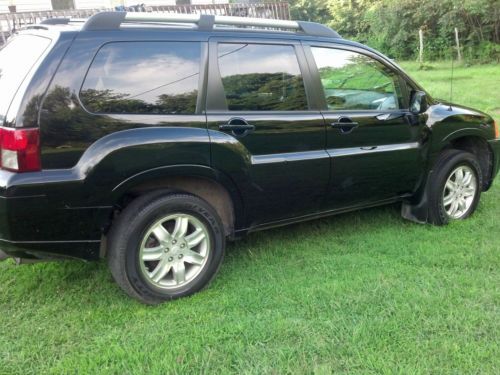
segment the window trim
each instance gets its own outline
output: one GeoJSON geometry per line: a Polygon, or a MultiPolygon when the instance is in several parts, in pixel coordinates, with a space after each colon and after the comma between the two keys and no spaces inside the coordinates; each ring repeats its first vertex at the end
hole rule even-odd
{"type": "Polygon", "coordinates": [[[345,113],[349,112],[368,113],[389,113],[393,112],[397,113],[409,111],[410,92],[408,90],[408,85],[413,87],[412,83],[405,79],[399,70],[388,64],[384,59],[368,50],[348,45],[332,43],[319,42],[303,41],[303,45],[306,58],[310,67],[311,76],[318,93],[318,103],[320,103],[320,110],[323,112],[341,112],[345,113]],[[322,48],[327,48],[337,50],[342,50],[357,53],[366,56],[375,60],[393,72],[397,76],[403,96],[404,108],[400,108],[392,110],[360,109],[338,109],[336,110],[328,108],[326,99],[318,68],[311,47],[322,48]]]}
{"type": "Polygon", "coordinates": [[[320,109],[317,105],[317,96],[311,84],[312,80],[311,74],[308,63],[301,44],[299,40],[281,39],[247,38],[230,37],[210,37],[209,42],[208,80],[206,92],[210,92],[206,99],[206,112],[212,114],[217,114],[226,113],[235,115],[239,113],[262,114],[302,113],[318,112],[320,109]],[[229,110],[227,107],[226,99],[218,62],[218,45],[223,43],[273,45],[289,46],[293,47],[301,74],[305,91],[307,103],[307,109],[279,111],[281,110],[262,111],[256,110],[229,110]]]}
{"type": "Polygon", "coordinates": [[[201,115],[205,112],[203,106],[205,94],[208,59],[208,45],[206,41],[194,40],[178,40],[174,39],[164,40],[158,40],[152,39],[150,40],[117,40],[106,42],[98,47],[89,64],[79,87],[77,96],[80,107],[89,114],[100,116],[114,116],[118,115],[127,116],[192,116],[201,115]],[[92,111],[86,106],[81,97],[81,94],[89,73],[98,55],[105,46],[112,44],[125,44],[128,43],[199,43],[200,47],[200,65],[198,81],[198,93],[196,102],[195,113],[189,113],[176,114],[170,113],[145,113],[101,112],[96,112],[92,111]]]}

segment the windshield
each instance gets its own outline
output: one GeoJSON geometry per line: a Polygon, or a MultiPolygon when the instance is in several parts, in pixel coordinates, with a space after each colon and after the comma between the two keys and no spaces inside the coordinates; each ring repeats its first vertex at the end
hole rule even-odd
{"type": "Polygon", "coordinates": [[[25,78],[50,44],[50,39],[31,35],[19,35],[12,38],[0,51],[0,124],[3,123],[11,102],[25,78]]]}

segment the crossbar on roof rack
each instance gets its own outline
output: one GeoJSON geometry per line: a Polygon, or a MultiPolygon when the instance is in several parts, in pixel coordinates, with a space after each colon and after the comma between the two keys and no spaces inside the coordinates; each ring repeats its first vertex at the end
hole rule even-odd
{"type": "Polygon", "coordinates": [[[308,35],[340,38],[340,34],[328,27],[318,23],[302,21],[276,20],[270,19],[210,15],[198,14],[177,14],[146,12],[100,12],[89,18],[83,27],[83,30],[111,30],[118,29],[124,23],[187,23],[197,25],[199,29],[206,30],[212,30],[215,25],[256,27],[265,28],[283,29],[302,32],[308,35]]]}

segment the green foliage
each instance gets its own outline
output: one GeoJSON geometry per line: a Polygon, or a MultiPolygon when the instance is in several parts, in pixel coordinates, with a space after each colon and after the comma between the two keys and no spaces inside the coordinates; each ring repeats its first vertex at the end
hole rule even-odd
{"type": "Polygon", "coordinates": [[[86,89],[80,93],[81,99],[88,109],[96,113],[126,113],[169,114],[194,114],[196,109],[197,89],[191,92],[172,95],[164,94],[160,95],[154,103],[144,101],[144,100],[129,98],[127,94],[117,94],[108,89],[104,90],[86,89]]]}
{"type": "Polygon", "coordinates": [[[500,44],[488,41],[484,41],[486,42],[481,42],[477,48],[468,47],[465,51],[465,55],[469,60],[473,60],[478,61],[483,63],[488,62],[500,62],[500,44]]]}
{"type": "Polygon", "coordinates": [[[245,110],[249,109],[258,110],[293,110],[299,108],[306,109],[307,103],[303,82],[301,76],[293,76],[289,74],[281,73],[253,73],[251,74],[245,74],[233,75],[223,78],[223,83],[229,109],[232,110],[245,110]]]}
{"type": "Polygon", "coordinates": [[[330,20],[330,15],[328,10],[326,1],[312,0],[295,0],[293,1],[289,1],[291,8],[292,18],[302,20],[326,23],[330,20]]]}
{"type": "Polygon", "coordinates": [[[424,57],[428,60],[449,58],[456,53],[455,44],[454,29],[458,27],[463,54],[465,58],[482,62],[500,60],[500,7],[497,0],[373,0],[292,0],[292,17],[326,23],[344,36],[367,44],[394,58],[403,59],[412,59],[418,55],[418,29],[424,30],[424,57]]]}

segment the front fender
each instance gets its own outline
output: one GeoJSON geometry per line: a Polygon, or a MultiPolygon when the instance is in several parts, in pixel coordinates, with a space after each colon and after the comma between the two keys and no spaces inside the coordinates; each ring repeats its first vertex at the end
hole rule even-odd
{"type": "MultiPolygon", "coordinates": [[[[429,106],[425,113],[421,115],[423,123],[429,138],[429,148],[425,151],[426,155],[426,175],[431,172],[437,158],[443,149],[450,148],[454,140],[466,137],[473,137],[488,140],[494,138],[494,123],[492,118],[488,115],[477,110],[458,105],[441,102],[437,102],[429,106]]],[[[424,178],[412,201],[420,201],[425,187],[425,183],[426,179],[424,178]]]]}
{"type": "Polygon", "coordinates": [[[427,112],[427,118],[426,125],[430,128],[432,136],[432,152],[439,152],[444,148],[451,144],[454,140],[465,137],[479,137],[486,140],[494,138],[494,128],[493,119],[488,115],[479,111],[462,106],[458,106],[453,104],[441,103],[430,106],[427,112]]]}
{"type": "Polygon", "coordinates": [[[429,107],[426,113],[426,126],[430,129],[431,145],[429,152],[429,167],[431,168],[439,154],[445,149],[450,147],[455,140],[466,137],[473,137],[488,140],[494,138],[494,121],[489,115],[473,109],[448,103],[438,103],[429,107]]]}

